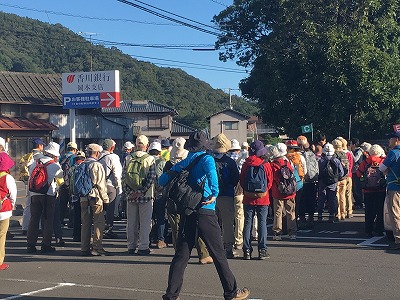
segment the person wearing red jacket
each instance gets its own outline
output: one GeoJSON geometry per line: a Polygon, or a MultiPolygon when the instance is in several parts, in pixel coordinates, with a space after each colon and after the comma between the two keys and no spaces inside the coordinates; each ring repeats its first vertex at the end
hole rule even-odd
{"type": "Polygon", "coordinates": [[[14,162],[12,160],[6,152],[1,152],[0,155],[0,271],[8,269],[9,265],[4,263],[5,253],[5,244],[7,231],[9,227],[10,219],[12,215],[12,211],[15,205],[17,193],[17,189],[15,181],[13,177],[9,174],[9,170],[14,166],[14,162]]]}
{"type": "Polygon", "coordinates": [[[272,160],[271,164],[273,175],[272,193],[274,208],[274,222],[273,226],[274,236],[273,240],[282,240],[282,213],[284,208],[286,210],[287,222],[287,228],[290,239],[295,240],[297,233],[296,217],[295,206],[296,206],[295,201],[296,193],[289,195],[285,195],[281,194],[278,188],[281,181],[281,175],[280,171],[281,167],[285,165],[294,173],[294,169],[292,165],[285,156],[287,153],[287,147],[284,143],[279,143],[275,146],[272,146],[270,152],[271,150],[272,160]]]}
{"type": "MultiPolygon", "coordinates": [[[[368,237],[372,237],[375,233],[376,236],[383,236],[384,224],[383,218],[384,214],[383,210],[386,193],[386,185],[382,184],[375,187],[368,187],[366,182],[362,190],[365,208],[365,232],[368,237]]],[[[384,150],[379,145],[375,144],[370,148],[368,157],[361,162],[356,172],[357,177],[359,177],[362,187],[367,178],[368,168],[373,167],[377,170],[384,160],[384,150]]],[[[384,178],[382,176],[382,183],[385,183],[384,178]]]]}
{"type": "Polygon", "coordinates": [[[250,260],[252,251],[251,240],[251,232],[254,215],[257,214],[258,226],[258,259],[262,260],[270,257],[270,256],[267,250],[267,221],[268,208],[270,203],[269,194],[269,190],[271,189],[273,176],[270,163],[263,158],[267,151],[262,142],[257,140],[250,145],[249,156],[243,164],[240,176],[240,184],[244,191],[243,203],[245,220],[244,219],[243,240],[243,258],[246,260],[250,260]],[[251,167],[261,166],[262,164],[265,172],[265,178],[266,182],[260,183],[265,187],[265,191],[259,193],[249,192],[248,184],[249,182],[248,178],[249,172],[256,169],[251,167]]]}

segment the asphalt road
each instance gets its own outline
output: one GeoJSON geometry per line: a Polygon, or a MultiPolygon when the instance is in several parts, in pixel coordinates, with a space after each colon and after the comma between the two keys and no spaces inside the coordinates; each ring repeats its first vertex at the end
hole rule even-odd
{"type": "MultiPolygon", "coordinates": [[[[388,242],[385,237],[366,238],[363,233],[363,211],[357,211],[354,218],[335,224],[324,223],[318,224],[311,230],[299,231],[297,240],[292,241],[285,237],[282,241],[268,240],[270,259],[263,261],[255,260],[245,261],[240,258],[230,260],[230,265],[237,279],[239,286],[248,286],[251,291],[250,299],[400,299],[400,293],[396,290],[400,283],[399,271],[400,267],[399,252],[390,251],[386,249],[388,242]]],[[[6,262],[10,264],[9,270],[0,272],[0,299],[136,299],[145,300],[160,299],[166,288],[169,265],[173,256],[173,248],[155,249],[150,256],[127,255],[124,222],[120,220],[117,224],[119,239],[104,241],[105,249],[114,252],[112,257],[81,257],[79,243],[72,242],[70,229],[65,228],[66,246],[49,255],[35,254],[26,254],[26,237],[22,235],[20,227],[12,227],[15,238],[6,242],[6,262]]],[[[213,265],[200,266],[194,252],[186,271],[181,299],[222,299],[222,288],[213,265]]],[[[257,249],[254,242],[255,254],[257,249]]]]}

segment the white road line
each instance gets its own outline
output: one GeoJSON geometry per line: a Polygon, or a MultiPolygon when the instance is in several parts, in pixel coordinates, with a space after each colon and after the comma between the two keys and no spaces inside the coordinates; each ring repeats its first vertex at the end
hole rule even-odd
{"type": "MultiPolygon", "coordinates": [[[[76,284],[70,283],[59,283],[55,286],[34,291],[12,296],[1,299],[6,300],[16,299],[24,297],[29,296],[43,292],[47,291],[51,291],[61,287],[69,286],[73,286],[76,284]]],[[[28,282],[30,281],[25,281],[28,282]]]]}
{"type": "MultiPolygon", "coordinates": [[[[99,289],[114,290],[135,292],[139,292],[151,294],[159,294],[161,295],[165,293],[165,290],[161,291],[162,290],[152,290],[137,288],[114,287],[108,286],[88,285],[84,284],[72,283],[56,283],[52,282],[29,280],[23,279],[1,278],[0,276],[0,280],[4,281],[21,282],[34,283],[47,284],[51,284],[56,286],[31,292],[0,299],[0,300],[4,300],[15,299],[46,291],[53,290],[60,287],[65,287],[70,286],[86,288],[94,288],[99,289]]],[[[190,293],[181,293],[182,296],[186,296],[195,297],[199,299],[221,299],[220,295],[210,295],[190,293]]]]}
{"type": "Polygon", "coordinates": [[[387,244],[372,244],[375,242],[383,238],[382,236],[376,236],[369,239],[364,241],[364,242],[357,244],[359,246],[364,246],[381,247],[386,247],[389,245],[387,244]]]}
{"type": "Polygon", "coordinates": [[[308,237],[302,236],[297,236],[297,239],[307,239],[324,240],[334,240],[351,241],[360,241],[360,240],[364,241],[366,239],[362,238],[348,238],[342,237],[338,238],[332,237],[314,237],[306,236],[308,237]]]}

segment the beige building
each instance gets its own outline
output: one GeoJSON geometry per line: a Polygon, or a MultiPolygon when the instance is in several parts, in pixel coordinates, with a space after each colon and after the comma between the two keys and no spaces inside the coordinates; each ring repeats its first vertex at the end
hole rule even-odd
{"type": "Polygon", "coordinates": [[[208,117],[209,122],[210,126],[210,137],[213,137],[220,133],[224,133],[228,139],[236,139],[240,142],[247,141],[247,121],[250,117],[232,109],[227,108],[208,117]]]}

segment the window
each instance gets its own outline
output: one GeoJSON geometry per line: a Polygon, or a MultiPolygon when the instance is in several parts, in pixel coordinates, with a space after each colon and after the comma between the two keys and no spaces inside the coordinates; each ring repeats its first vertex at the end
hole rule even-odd
{"type": "Polygon", "coordinates": [[[225,131],[226,130],[238,130],[239,128],[239,122],[237,121],[223,121],[225,131]]]}
{"type": "Polygon", "coordinates": [[[148,119],[148,128],[151,129],[165,129],[169,128],[169,120],[168,116],[162,116],[164,117],[156,116],[149,116],[148,119]]]}
{"type": "Polygon", "coordinates": [[[17,117],[21,116],[20,106],[18,105],[2,104],[1,107],[1,114],[8,117],[17,117]]]}

